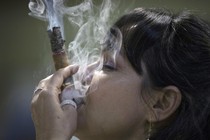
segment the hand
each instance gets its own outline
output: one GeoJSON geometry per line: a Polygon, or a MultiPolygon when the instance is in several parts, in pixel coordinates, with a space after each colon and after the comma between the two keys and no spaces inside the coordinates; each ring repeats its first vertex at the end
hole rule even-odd
{"type": "Polygon", "coordinates": [[[46,78],[41,81],[40,82],[36,90],[32,99],[31,105],[32,117],[35,126],[36,132],[36,139],[39,140],[69,140],[72,136],[76,129],[77,125],[77,110],[71,105],[65,105],[61,108],[59,97],[60,92],[61,94],[61,87],[63,83],[64,79],[74,74],[78,71],[78,66],[69,66],[56,72],[52,75],[46,78]]]}

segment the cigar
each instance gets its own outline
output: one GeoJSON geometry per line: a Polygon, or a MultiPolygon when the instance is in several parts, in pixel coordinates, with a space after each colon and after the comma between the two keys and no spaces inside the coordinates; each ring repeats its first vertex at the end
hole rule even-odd
{"type": "Polygon", "coordinates": [[[53,29],[52,30],[48,30],[48,34],[50,39],[52,54],[54,63],[55,69],[58,70],[67,66],[70,64],[68,58],[67,54],[65,50],[65,41],[62,36],[60,29],[60,27],[53,27],[53,29]]]}
{"type": "MultiPolygon", "coordinates": [[[[70,64],[65,48],[65,41],[62,36],[60,29],[60,27],[53,27],[52,30],[48,30],[48,35],[50,39],[51,48],[53,60],[55,68],[56,71],[69,65],[70,64]]],[[[71,76],[66,79],[65,80],[63,85],[73,85],[73,80],[72,76],[71,76]]]]}
{"type": "MultiPolygon", "coordinates": [[[[52,30],[48,30],[48,35],[50,39],[51,48],[53,60],[55,68],[55,70],[58,70],[67,66],[70,65],[69,59],[68,58],[67,53],[65,49],[65,41],[62,36],[60,29],[60,27],[53,27],[52,30]]],[[[64,85],[63,89],[65,86],[66,85],[72,85],[74,84],[72,76],[71,76],[66,79],[65,78],[63,85],[64,85]]],[[[77,99],[73,99],[77,105],[80,105],[84,103],[82,98],[75,98],[77,99]]]]}

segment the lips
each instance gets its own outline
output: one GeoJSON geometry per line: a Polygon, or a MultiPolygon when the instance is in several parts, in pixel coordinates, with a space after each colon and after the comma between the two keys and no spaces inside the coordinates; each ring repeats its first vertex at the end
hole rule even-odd
{"type": "Polygon", "coordinates": [[[77,104],[77,108],[81,107],[82,105],[86,105],[87,101],[87,97],[90,90],[90,87],[89,87],[86,92],[86,95],[81,97],[73,98],[73,101],[77,104]]]}
{"type": "Polygon", "coordinates": [[[85,105],[85,101],[84,97],[80,97],[78,98],[74,98],[73,100],[77,105],[78,109],[81,105],[85,105]]]}

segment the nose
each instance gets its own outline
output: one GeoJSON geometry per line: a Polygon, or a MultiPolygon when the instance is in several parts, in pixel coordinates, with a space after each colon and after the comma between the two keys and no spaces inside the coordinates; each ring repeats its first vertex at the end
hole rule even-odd
{"type": "Polygon", "coordinates": [[[90,85],[93,77],[94,75],[94,73],[97,69],[99,65],[99,62],[95,62],[87,66],[87,68],[85,72],[84,77],[82,81],[82,84],[85,85],[90,85]]]}
{"type": "Polygon", "coordinates": [[[83,79],[82,84],[85,85],[90,85],[90,84],[92,80],[93,74],[89,74],[83,79]]]}

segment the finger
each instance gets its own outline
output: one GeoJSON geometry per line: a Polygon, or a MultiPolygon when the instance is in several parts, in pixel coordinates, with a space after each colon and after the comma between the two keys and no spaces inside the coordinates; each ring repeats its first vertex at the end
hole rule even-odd
{"type": "MultiPolygon", "coordinates": [[[[36,102],[38,99],[40,95],[45,95],[45,96],[42,96],[43,98],[47,96],[46,95],[51,96],[50,95],[50,94],[59,95],[61,93],[61,89],[60,88],[62,84],[64,79],[70,75],[72,75],[77,72],[78,68],[78,66],[69,66],[65,68],[61,70],[60,70],[53,75],[49,76],[46,78],[40,81],[37,87],[34,92],[34,94],[32,98],[32,102],[36,102]],[[44,91],[46,92],[43,92],[44,91]]],[[[54,99],[56,97],[56,99],[58,102],[59,104],[59,100],[58,96],[57,96],[53,96],[54,99]]],[[[49,97],[48,99],[50,99],[49,97]]]]}
{"type": "Polygon", "coordinates": [[[72,107],[76,109],[77,109],[77,107],[76,103],[72,100],[65,100],[61,102],[61,108],[64,110],[66,110],[66,108],[72,107]]]}
{"type": "Polygon", "coordinates": [[[48,80],[53,76],[51,75],[47,77],[46,78],[41,80],[38,85],[35,89],[33,93],[32,98],[33,98],[41,93],[42,90],[46,89],[46,87],[48,80]]]}
{"type": "Polygon", "coordinates": [[[71,66],[67,66],[66,68],[61,69],[54,74],[49,80],[49,85],[48,83],[49,88],[51,87],[55,88],[60,89],[61,85],[62,87],[63,82],[67,77],[71,76],[77,72],[79,68],[79,66],[77,65],[69,65],[71,66]]]}
{"type": "Polygon", "coordinates": [[[67,87],[62,91],[61,96],[61,106],[63,110],[67,110],[70,106],[71,109],[72,107],[76,109],[77,107],[76,103],[73,101],[75,94],[74,94],[76,90],[75,90],[70,86],[67,87]]]}
{"type": "Polygon", "coordinates": [[[77,110],[73,107],[71,105],[67,105],[62,108],[64,114],[66,118],[67,121],[68,119],[68,124],[71,124],[69,125],[70,129],[69,128],[70,132],[69,132],[72,136],[75,132],[77,127],[77,110]]]}

